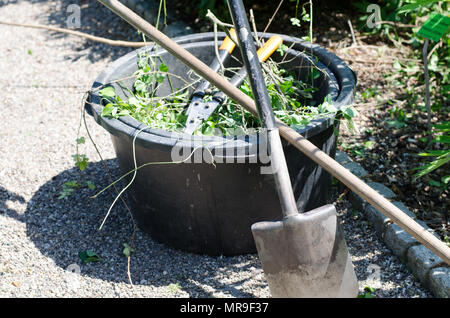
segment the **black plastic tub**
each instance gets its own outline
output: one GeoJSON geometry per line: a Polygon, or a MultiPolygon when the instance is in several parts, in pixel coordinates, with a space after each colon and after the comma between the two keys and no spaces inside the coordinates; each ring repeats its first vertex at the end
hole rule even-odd
{"type": "MultiPolygon", "coordinates": [[[[182,146],[209,154],[208,148],[218,161],[227,161],[213,165],[208,162],[161,165],[149,165],[139,170],[128,194],[133,213],[140,228],[156,240],[174,248],[195,253],[214,255],[232,255],[256,252],[250,228],[253,223],[266,220],[279,220],[282,216],[272,174],[261,174],[261,167],[268,166],[259,157],[258,148],[262,139],[257,136],[242,136],[236,140],[230,140],[222,136],[201,138],[155,129],[145,129],[136,137],[136,156],[137,164],[172,161],[173,146],[182,146]]],[[[286,60],[291,60],[285,68],[295,69],[301,77],[305,77],[313,62],[324,71],[314,84],[320,88],[314,97],[321,103],[326,95],[330,95],[336,108],[352,104],[356,79],[348,66],[336,56],[316,45],[311,45],[299,39],[282,35],[285,44],[292,47],[286,60]]],[[[330,202],[331,176],[291,145],[285,144],[284,150],[298,206],[300,212],[308,211],[330,202]]],[[[91,95],[85,109],[110,133],[122,172],[126,173],[133,169],[132,142],[135,135],[144,125],[130,117],[111,119],[101,117],[100,95],[96,92],[91,95]]],[[[147,50],[161,56],[171,72],[187,79],[188,68],[164,50],[149,46],[130,53],[113,62],[94,82],[93,89],[130,75],[136,70],[137,51],[147,50]]],[[[336,148],[336,137],[334,133],[334,116],[313,121],[299,132],[329,155],[334,157],[336,148]]],[[[201,33],[173,39],[207,64],[214,58],[214,33],[201,33]]],[[[275,52],[273,59],[281,61],[283,57],[275,52]]],[[[219,42],[226,36],[219,32],[219,42]]],[[[263,38],[267,39],[274,34],[265,34],[263,38]]],[[[232,53],[239,58],[239,49],[232,53]]],[[[173,85],[182,85],[174,78],[173,85]]],[[[125,83],[131,87],[133,79],[125,83]]],[[[112,84],[119,93],[120,88],[112,84]]]]}

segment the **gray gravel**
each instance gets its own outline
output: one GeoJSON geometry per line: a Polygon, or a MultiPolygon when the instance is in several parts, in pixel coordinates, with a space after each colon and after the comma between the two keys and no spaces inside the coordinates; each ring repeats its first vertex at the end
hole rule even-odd
{"type": "MultiPolygon", "coordinates": [[[[58,200],[57,196],[64,182],[79,178],[70,155],[75,154],[75,142],[81,99],[84,92],[107,63],[131,50],[124,48],[115,48],[41,30],[18,28],[0,25],[0,43],[5,43],[0,50],[0,86],[2,94],[2,122],[0,132],[0,297],[269,297],[269,291],[256,255],[248,255],[233,257],[207,257],[175,251],[153,241],[143,232],[136,233],[135,252],[131,259],[131,274],[135,288],[128,283],[127,260],[122,254],[123,244],[129,241],[132,230],[131,220],[121,203],[116,206],[102,231],[96,231],[114,197],[111,191],[94,200],[88,198],[93,192],[87,188],[77,190],[68,199],[58,200]],[[102,257],[102,262],[82,264],[77,252],[86,249],[94,250],[102,257]]],[[[343,200],[338,206],[362,292],[366,285],[376,288],[374,295],[378,297],[432,297],[413,278],[407,270],[378,239],[361,214],[348,209],[349,203],[343,200]],[[370,275],[371,268],[377,271],[370,275]]],[[[5,21],[52,24],[64,27],[67,5],[76,1],[9,1],[0,1],[0,18],[5,21]]],[[[108,11],[93,2],[83,5],[81,30],[110,38],[136,40],[136,33],[108,11]]],[[[114,176],[120,175],[108,134],[88,117],[88,126],[114,176]]],[[[88,156],[91,162],[87,171],[88,178],[100,188],[109,183],[93,147],[88,143],[79,149],[88,156]]]]}

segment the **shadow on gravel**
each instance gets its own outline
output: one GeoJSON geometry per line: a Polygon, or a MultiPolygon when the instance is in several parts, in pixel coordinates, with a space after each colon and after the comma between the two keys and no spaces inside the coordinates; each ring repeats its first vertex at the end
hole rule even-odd
{"type": "MultiPolygon", "coordinates": [[[[70,29],[88,34],[113,40],[136,41],[142,41],[141,37],[134,28],[124,21],[118,16],[98,2],[89,0],[62,0],[58,1],[40,0],[30,0],[33,5],[48,3],[46,13],[37,17],[40,24],[70,29]],[[77,5],[80,9],[79,27],[73,27],[66,22],[70,21],[75,21],[71,18],[74,12],[70,5],[77,5]]],[[[74,39],[69,45],[73,52],[65,57],[68,60],[75,61],[83,57],[95,62],[107,58],[114,60],[133,50],[132,48],[113,46],[80,38],[84,41],[80,44],[79,37],[62,33],[49,31],[45,31],[48,35],[48,40],[63,38],[74,39]]],[[[21,0],[3,0],[7,2],[3,5],[17,4],[21,0]]],[[[3,1],[0,0],[0,7],[3,1]]]]}
{"type": "MultiPolygon", "coordinates": [[[[89,198],[96,192],[85,188],[76,189],[67,199],[58,199],[58,195],[65,182],[79,178],[76,169],[70,169],[60,173],[47,182],[37,191],[29,202],[24,216],[28,236],[43,255],[52,259],[59,266],[65,269],[72,264],[78,264],[81,268],[81,274],[107,281],[128,283],[127,270],[127,259],[123,254],[123,243],[129,243],[132,227],[131,218],[120,200],[113,209],[102,230],[97,231],[114,197],[113,190],[107,191],[95,199],[89,198]],[[103,259],[99,262],[82,264],[77,252],[92,249],[103,259]]],[[[131,258],[131,276],[135,285],[146,285],[156,287],[174,284],[175,289],[180,289],[189,293],[191,297],[212,297],[211,293],[201,286],[208,286],[236,297],[255,297],[255,295],[237,290],[246,280],[250,280],[251,267],[259,268],[259,262],[255,255],[248,255],[233,257],[213,257],[190,254],[174,250],[155,242],[145,233],[138,230],[136,235],[135,252],[131,258]],[[216,275],[225,276],[227,271],[234,271],[233,277],[246,277],[239,281],[234,281],[230,284],[223,284],[216,279],[216,275]]],[[[95,184],[98,191],[110,183],[101,163],[90,163],[84,175],[95,184]]],[[[116,178],[120,174],[116,160],[106,160],[108,167],[116,178]]]]}
{"type": "Polygon", "coordinates": [[[5,6],[12,4],[15,4],[19,1],[17,0],[0,0],[0,7],[5,6]]]}
{"type": "Polygon", "coordinates": [[[21,196],[6,189],[1,186],[0,187],[0,214],[4,214],[17,220],[24,222],[24,216],[21,214],[17,213],[17,211],[8,207],[8,201],[11,202],[17,202],[22,204],[26,203],[25,199],[21,196]]]}
{"type": "MultiPolygon", "coordinates": [[[[67,11],[69,6],[75,4],[80,7],[80,27],[75,30],[99,37],[103,37],[112,40],[135,41],[142,41],[142,37],[138,35],[138,31],[110,10],[97,1],[85,0],[62,0],[58,2],[58,7],[50,12],[45,23],[52,25],[56,25],[63,28],[69,28],[67,22],[73,11],[67,11]]],[[[74,56],[67,56],[66,59],[75,60],[84,57],[93,62],[109,57],[110,59],[114,60],[135,49],[126,47],[112,46],[101,43],[83,39],[83,43],[81,47],[78,41],[71,45],[74,52],[74,56]]],[[[57,38],[66,37],[74,37],[61,33],[51,35],[57,38]]]]}

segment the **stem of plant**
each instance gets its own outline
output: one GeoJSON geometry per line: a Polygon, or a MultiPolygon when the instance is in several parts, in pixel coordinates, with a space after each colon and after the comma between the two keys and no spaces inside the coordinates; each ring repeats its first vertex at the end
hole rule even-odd
{"type": "MultiPolygon", "coordinates": [[[[429,39],[427,38],[426,37],[423,49],[424,70],[425,76],[425,80],[426,88],[425,86],[426,94],[426,98],[425,98],[427,113],[427,125],[430,132],[431,133],[431,115],[430,94],[429,80],[428,65],[428,49],[429,39]]],[[[430,133],[429,137],[431,137],[430,133]]]]}

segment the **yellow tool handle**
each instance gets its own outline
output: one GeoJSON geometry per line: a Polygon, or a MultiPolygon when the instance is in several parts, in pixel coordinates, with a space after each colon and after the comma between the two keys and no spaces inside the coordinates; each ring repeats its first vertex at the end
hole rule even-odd
{"type": "Polygon", "coordinates": [[[282,43],[283,41],[281,37],[276,35],[273,35],[259,50],[258,48],[257,54],[261,63],[267,60],[278,48],[282,43]]]}
{"type": "Polygon", "coordinates": [[[238,41],[237,40],[235,29],[233,29],[233,28],[229,30],[230,34],[233,39],[233,40],[231,39],[227,36],[223,41],[219,48],[219,50],[227,50],[230,54],[233,51],[236,45],[234,41],[238,41]]]}

